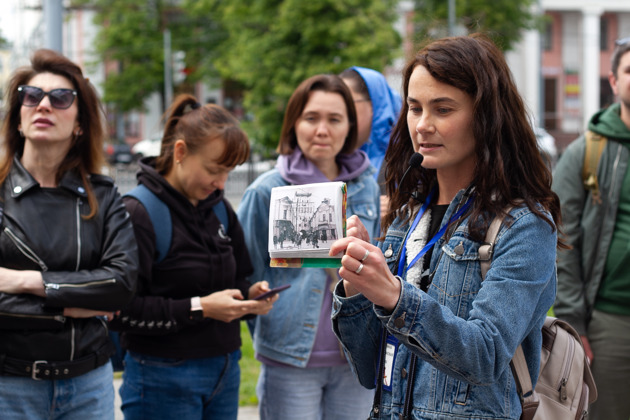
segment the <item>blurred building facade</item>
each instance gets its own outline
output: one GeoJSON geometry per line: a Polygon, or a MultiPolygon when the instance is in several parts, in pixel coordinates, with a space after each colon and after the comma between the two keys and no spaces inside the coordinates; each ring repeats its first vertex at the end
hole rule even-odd
{"type": "MultiPolygon", "coordinates": [[[[529,109],[534,125],[544,128],[556,138],[558,148],[562,150],[584,130],[589,119],[597,110],[612,103],[614,99],[608,80],[611,56],[617,39],[630,36],[630,0],[539,0],[536,6],[537,12],[546,15],[545,31],[526,31],[521,40],[506,56],[516,83],[529,109]]],[[[403,37],[403,51],[408,58],[413,52],[413,1],[401,1],[399,6],[401,18],[397,26],[403,37]]],[[[385,72],[391,85],[400,88],[400,75],[404,62],[402,58],[385,72]]]]}
{"type": "MultiPolygon", "coordinates": [[[[558,140],[558,146],[561,150],[584,129],[591,115],[614,100],[608,81],[611,54],[616,39],[630,36],[630,0],[538,0],[538,12],[547,15],[547,23],[543,32],[527,31],[520,42],[507,55],[515,80],[525,100],[536,125],[544,128],[558,140]]],[[[65,7],[63,23],[63,53],[83,67],[86,74],[102,95],[103,82],[109,73],[118,71],[116,63],[101,63],[94,52],[94,41],[99,29],[93,24],[94,10],[65,7]]],[[[2,55],[0,76],[27,62],[32,51],[45,45],[44,38],[41,0],[17,0],[16,12],[23,34],[14,45],[11,56],[2,55]]],[[[160,93],[155,93],[144,100],[146,110],[118,115],[108,108],[110,137],[124,141],[131,145],[145,138],[159,136],[162,107],[160,93]]],[[[400,0],[398,7],[399,20],[395,25],[403,40],[401,56],[384,72],[391,86],[401,90],[401,72],[407,57],[413,54],[413,0],[400,0]]],[[[219,88],[200,83],[195,88],[195,95],[205,102],[210,101],[242,113],[240,89],[228,84],[219,88]]]]}
{"type": "Polygon", "coordinates": [[[584,131],[589,120],[596,111],[612,103],[615,99],[609,84],[608,77],[611,67],[611,57],[617,39],[630,36],[630,0],[540,0],[542,12],[548,17],[544,32],[528,31],[516,49],[508,54],[508,59],[517,82],[539,126],[543,127],[555,137],[561,150],[571,141],[584,131]]]}

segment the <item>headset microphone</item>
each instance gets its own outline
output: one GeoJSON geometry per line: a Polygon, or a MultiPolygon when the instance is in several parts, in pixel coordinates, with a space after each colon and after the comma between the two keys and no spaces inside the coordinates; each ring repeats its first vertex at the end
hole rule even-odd
{"type": "MultiPolygon", "coordinates": [[[[402,187],[402,183],[407,175],[411,169],[415,169],[420,167],[423,161],[424,157],[420,153],[415,152],[411,156],[409,160],[409,165],[402,177],[398,185],[402,187]]],[[[413,192],[409,192],[414,199],[418,200],[417,192],[415,191],[413,192]]]]}
{"type": "Polygon", "coordinates": [[[413,153],[409,160],[409,165],[405,172],[404,173],[399,184],[400,185],[402,186],[402,183],[405,178],[410,170],[413,168],[413,169],[418,168],[420,167],[423,161],[424,157],[420,153],[414,152],[416,153],[413,153]]]}

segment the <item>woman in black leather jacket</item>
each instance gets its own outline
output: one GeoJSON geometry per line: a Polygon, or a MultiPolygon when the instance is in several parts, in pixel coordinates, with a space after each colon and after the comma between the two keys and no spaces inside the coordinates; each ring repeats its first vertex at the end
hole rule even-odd
{"type": "Polygon", "coordinates": [[[77,65],[58,53],[48,50],[37,50],[31,59],[31,66],[18,69],[11,78],[8,88],[7,112],[2,131],[4,140],[0,166],[0,206],[2,210],[0,238],[0,411],[2,419],[48,418],[81,419],[114,419],[114,393],[110,358],[113,348],[108,338],[107,319],[130,301],[136,285],[137,249],[131,222],[112,179],[96,174],[101,168],[103,139],[105,135],[102,109],[95,91],[77,65]]]}

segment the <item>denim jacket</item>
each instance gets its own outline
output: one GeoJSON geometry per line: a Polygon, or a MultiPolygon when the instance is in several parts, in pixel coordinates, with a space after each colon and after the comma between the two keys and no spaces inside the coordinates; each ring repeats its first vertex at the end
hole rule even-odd
{"type": "MultiPolygon", "coordinates": [[[[509,363],[518,345],[522,343],[529,370],[534,384],[538,374],[542,341],[541,330],[547,312],[554,300],[556,284],[556,233],[547,222],[538,217],[525,206],[510,211],[511,223],[504,223],[498,234],[490,269],[482,283],[478,250],[481,243],[471,240],[467,232],[468,219],[463,220],[452,233],[448,232],[436,243],[430,264],[433,280],[426,294],[404,279],[399,300],[391,315],[359,294],[346,299],[341,282],[335,290],[333,306],[333,327],[343,346],[351,366],[364,386],[374,387],[379,353],[381,332],[384,327],[400,341],[392,375],[392,391],[383,391],[380,409],[372,411],[372,419],[398,419],[404,408],[406,387],[413,372],[414,378],[411,412],[411,419],[520,419],[521,407],[509,363]],[[411,351],[419,357],[414,372],[410,369],[411,351]]],[[[396,220],[380,245],[392,270],[396,270],[398,258],[408,225],[396,220]]],[[[442,221],[446,223],[459,205],[464,192],[460,192],[450,205],[442,221]]]]}
{"type": "MultiPolygon", "coordinates": [[[[305,367],[309,359],[315,339],[328,275],[324,269],[316,268],[271,268],[268,250],[268,225],[270,196],[272,187],[289,185],[275,168],[274,169],[262,175],[248,187],[240,204],[237,213],[244,232],[246,241],[254,268],[254,274],[248,278],[253,283],[264,280],[272,287],[288,284],[293,285],[281,294],[271,311],[266,315],[257,317],[249,323],[252,328],[254,348],[257,353],[272,360],[298,367],[305,367]]],[[[373,176],[375,169],[371,166],[354,180],[347,182],[347,202],[346,213],[348,217],[357,214],[372,236],[379,236],[379,196],[378,187],[373,176]]]]}

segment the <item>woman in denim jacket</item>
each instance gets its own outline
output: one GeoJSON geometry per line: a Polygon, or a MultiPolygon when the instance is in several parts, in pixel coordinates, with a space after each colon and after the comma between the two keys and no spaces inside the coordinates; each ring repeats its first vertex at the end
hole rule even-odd
{"type": "Polygon", "coordinates": [[[560,215],[558,197],[550,190],[551,176],[537,150],[536,141],[523,104],[501,52],[486,37],[477,35],[436,40],[419,51],[403,72],[403,108],[386,155],[388,193],[392,199],[384,222],[387,233],[377,248],[369,243],[369,232],[354,217],[348,221],[348,237],[333,243],[331,254],[345,251],[339,275],[344,279],[334,290],[333,327],[362,385],[377,388],[371,419],[519,419],[522,409],[509,364],[516,349],[522,343],[533,384],[539,370],[542,324],[555,296],[557,231],[560,215]],[[490,222],[509,205],[513,206],[498,234],[490,268],[482,280],[478,250],[490,222]],[[421,167],[403,175],[414,151],[425,157],[421,167]]]}
{"type": "Polygon", "coordinates": [[[350,91],[337,75],[318,75],[301,82],[288,102],[278,149],[280,155],[276,168],[260,176],[246,191],[237,212],[243,228],[255,273],[249,278],[252,283],[265,280],[273,287],[288,284],[292,286],[280,295],[272,310],[266,315],[257,317],[252,324],[253,341],[257,359],[263,362],[257,388],[261,420],[365,419],[369,413],[373,392],[363,388],[352,374],[331,326],[332,288],[339,278],[336,269],[310,268],[271,268],[268,250],[268,225],[271,188],[279,186],[343,180],[347,185],[347,215],[357,215],[371,236],[378,235],[379,215],[379,190],[373,175],[375,171],[364,152],[357,150],[356,112],[350,91]]]}

